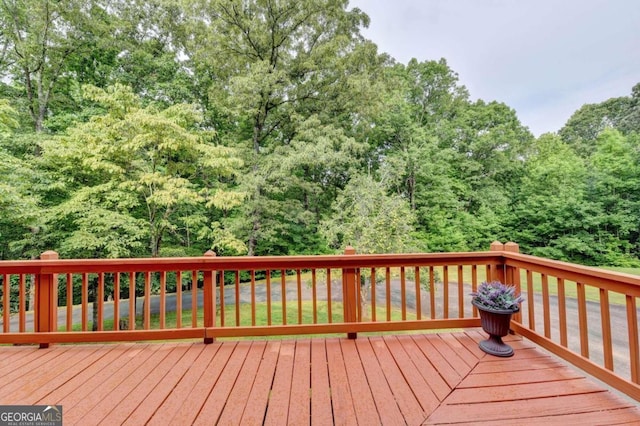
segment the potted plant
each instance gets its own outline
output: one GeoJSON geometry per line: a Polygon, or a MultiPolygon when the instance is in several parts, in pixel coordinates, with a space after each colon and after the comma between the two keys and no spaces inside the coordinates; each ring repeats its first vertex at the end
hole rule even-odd
{"type": "Polygon", "coordinates": [[[472,304],[480,311],[481,324],[484,331],[489,334],[490,338],[479,343],[479,347],[485,352],[492,355],[503,357],[509,357],[513,355],[513,349],[502,341],[502,337],[507,335],[509,331],[509,327],[512,314],[518,312],[520,303],[524,300],[520,295],[516,294],[516,290],[514,286],[506,285],[498,281],[482,282],[477,290],[471,293],[472,299],[472,304]]]}

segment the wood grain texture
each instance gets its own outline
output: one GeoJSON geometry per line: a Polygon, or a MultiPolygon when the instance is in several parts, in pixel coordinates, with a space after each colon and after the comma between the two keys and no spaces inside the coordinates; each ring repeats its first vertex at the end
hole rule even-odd
{"type": "Polygon", "coordinates": [[[585,423],[631,424],[640,422],[640,410],[637,404],[613,394],[582,373],[567,367],[553,356],[538,350],[534,344],[517,336],[506,337],[515,350],[514,358],[504,359],[488,356],[477,349],[477,343],[487,337],[478,328],[450,333],[361,336],[354,340],[343,338],[306,338],[285,340],[219,341],[206,345],[201,342],[58,345],[43,350],[32,347],[0,346],[0,373],[11,380],[0,382],[0,404],[63,404],[64,424],[149,424],[153,425],[212,424],[306,424],[321,425],[344,424],[389,425],[418,424],[517,424],[530,423],[550,425],[585,423]]]}

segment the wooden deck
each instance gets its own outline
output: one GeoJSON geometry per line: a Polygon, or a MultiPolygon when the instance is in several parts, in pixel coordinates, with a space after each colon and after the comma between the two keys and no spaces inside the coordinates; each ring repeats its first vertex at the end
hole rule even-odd
{"type": "Polygon", "coordinates": [[[502,359],[486,355],[477,348],[477,342],[485,337],[480,330],[467,330],[459,333],[378,336],[374,337],[282,340],[228,341],[205,345],[201,343],[145,343],[89,345],[57,345],[45,350],[24,346],[0,346],[0,404],[59,404],[63,406],[63,420],[66,425],[119,424],[218,424],[229,425],[276,424],[327,424],[368,425],[477,423],[526,424],[640,424],[640,408],[633,402],[617,396],[538,349],[528,341],[513,337],[508,339],[516,352],[514,358],[502,359]]]}

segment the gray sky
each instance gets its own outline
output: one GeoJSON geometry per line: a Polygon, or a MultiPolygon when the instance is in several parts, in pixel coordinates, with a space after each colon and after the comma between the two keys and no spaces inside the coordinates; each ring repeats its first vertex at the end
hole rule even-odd
{"type": "Polygon", "coordinates": [[[363,30],[364,36],[377,44],[380,52],[387,52],[398,61],[406,64],[412,58],[422,61],[445,58],[452,69],[458,73],[460,83],[466,86],[473,100],[500,101],[515,109],[521,122],[537,136],[545,132],[559,130],[573,113],[584,104],[601,102],[612,97],[629,96],[634,85],[640,81],[640,0],[351,0],[350,5],[362,9],[372,19],[369,28],[363,30]]]}

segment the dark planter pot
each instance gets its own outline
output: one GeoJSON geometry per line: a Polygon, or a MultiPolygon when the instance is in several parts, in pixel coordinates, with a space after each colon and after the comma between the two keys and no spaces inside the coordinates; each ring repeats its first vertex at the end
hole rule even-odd
{"type": "Polygon", "coordinates": [[[514,311],[508,310],[494,310],[481,306],[472,299],[472,304],[477,308],[480,314],[481,324],[484,331],[489,334],[490,338],[479,343],[480,349],[489,354],[501,357],[512,357],[514,353],[513,349],[502,341],[502,337],[508,335],[511,317],[513,313],[517,313],[519,309],[514,311]]]}

